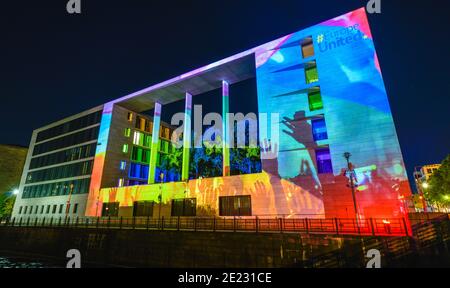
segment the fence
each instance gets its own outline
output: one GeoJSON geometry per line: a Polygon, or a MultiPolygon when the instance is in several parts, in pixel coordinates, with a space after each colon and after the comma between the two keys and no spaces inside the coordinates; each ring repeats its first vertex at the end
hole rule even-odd
{"type": "Polygon", "coordinates": [[[157,219],[149,217],[80,217],[73,218],[64,217],[57,218],[26,218],[0,219],[0,226],[53,227],[119,229],[175,230],[192,231],[219,231],[252,232],[302,233],[321,234],[344,235],[379,236],[408,236],[407,224],[404,218],[388,219],[381,219],[373,218],[356,221],[356,219],[336,218],[313,219],[305,218],[269,218],[249,217],[233,218],[227,217],[223,218],[217,217],[179,217],[161,218],[157,219]]]}

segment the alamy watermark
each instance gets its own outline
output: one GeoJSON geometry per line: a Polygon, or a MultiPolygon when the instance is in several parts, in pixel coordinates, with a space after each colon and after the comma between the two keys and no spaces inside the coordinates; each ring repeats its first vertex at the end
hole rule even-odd
{"type": "Polygon", "coordinates": [[[366,254],[366,258],[370,258],[366,265],[366,268],[381,268],[381,254],[379,250],[377,249],[369,249],[366,254]]]}
{"type": "Polygon", "coordinates": [[[71,249],[67,251],[66,256],[69,260],[66,265],[66,268],[81,268],[81,254],[79,250],[77,249],[71,249]]]}
{"type": "Polygon", "coordinates": [[[69,14],[81,14],[81,0],[69,0],[66,5],[66,9],[69,14]]]}
{"type": "Polygon", "coordinates": [[[370,14],[380,14],[381,12],[381,0],[369,0],[366,6],[366,11],[370,14]]]}

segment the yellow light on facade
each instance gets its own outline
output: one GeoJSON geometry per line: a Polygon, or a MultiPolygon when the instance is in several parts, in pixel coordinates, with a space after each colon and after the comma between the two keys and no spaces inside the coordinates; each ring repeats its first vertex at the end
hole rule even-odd
{"type": "Polygon", "coordinates": [[[429,187],[429,184],[425,182],[423,184],[422,182],[422,187],[426,189],[429,187]]]}

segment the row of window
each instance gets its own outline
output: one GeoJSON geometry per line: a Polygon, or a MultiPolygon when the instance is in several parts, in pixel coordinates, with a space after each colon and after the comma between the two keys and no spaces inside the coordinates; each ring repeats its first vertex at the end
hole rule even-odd
{"type": "MultiPolygon", "coordinates": [[[[136,128],[142,131],[149,132],[147,133],[152,133],[153,131],[153,121],[152,121],[140,116],[136,116],[135,128],[136,128]]],[[[170,139],[171,133],[170,128],[160,125],[159,133],[159,137],[167,139],[170,139]]],[[[128,115],[128,119],[131,123],[132,115],[130,119],[130,114],[128,115]]]]}
{"type": "MultiPolygon", "coordinates": [[[[219,216],[252,216],[251,201],[251,195],[245,195],[243,196],[223,196],[219,197],[219,216]]],[[[184,198],[180,199],[173,199],[171,203],[171,216],[175,217],[180,216],[196,216],[196,198],[184,198]]],[[[152,201],[135,201],[133,204],[133,216],[140,217],[153,217],[153,213],[156,202],[152,201]]],[[[119,202],[112,202],[108,203],[104,203],[102,209],[102,217],[115,217],[119,216],[119,202]]]]}
{"type": "Polygon", "coordinates": [[[27,176],[26,183],[32,183],[46,181],[56,179],[68,178],[73,177],[86,175],[90,175],[92,171],[93,161],[89,159],[88,161],[80,162],[41,170],[29,172],[27,176]]]}
{"type": "Polygon", "coordinates": [[[81,194],[88,193],[89,189],[90,182],[90,178],[66,181],[44,184],[28,186],[24,187],[22,198],[37,198],[44,197],[59,196],[73,194],[81,194]]]}
{"type": "Polygon", "coordinates": [[[149,170],[149,166],[136,163],[132,163],[130,164],[129,173],[128,172],[130,178],[148,179],[149,170]]]}
{"type": "Polygon", "coordinates": [[[40,168],[41,167],[53,165],[61,163],[73,161],[85,158],[94,157],[96,148],[96,143],[92,143],[86,145],[73,148],[42,156],[38,157],[32,158],[30,164],[30,169],[40,168]]]}
{"type": "Polygon", "coordinates": [[[80,129],[86,127],[99,123],[100,123],[102,112],[102,110],[95,112],[59,125],[42,131],[37,134],[36,142],[38,142],[51,138],[80,129]]]}
{"type": "Polygon", "coordinates": [[[50,141],[35,145],[33,152],[33,156],[36,155],[67,147],[73,146],[82,143],[91,141],[97,139],[99,131],[99,126],[84,130],[59,138],[50,141]]]}
{"type": "Polygon", "coordinates": [[[72,214],[76,214],[78,210],[78,203],[76,203],[72,206],[71,204],[65,204],[67,205],[62,204],[58,205],[57,204],[51,205],[44,205],[38,206],[40,205],[30,206],[20,206],[19,209],[18,214],[29,215],[36,214],[34,215],[43,214],[70,214],[72,211],[72,214]],[[64,206],[66,207],[64,210],[64,206]]]}

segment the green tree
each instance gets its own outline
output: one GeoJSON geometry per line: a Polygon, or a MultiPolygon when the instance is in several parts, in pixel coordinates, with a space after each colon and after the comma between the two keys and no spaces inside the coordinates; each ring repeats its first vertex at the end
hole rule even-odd
{"type": "Polygon", "coordinates": [[[450,205],[450,155],[448,155],[441,164],[440,168],[433,173],[428,182],[429,186],[425,191],[427,199],[439,205],[443,205],[447,206],[450,205]]]}
{"type": "Polygon", "coordinates": [[[12,213],[13,208],[15,200],[15,196],[7,196],[6,193],[1,195],[0,196],[0,217],[5,217],[11,215],[12,213]]]}

